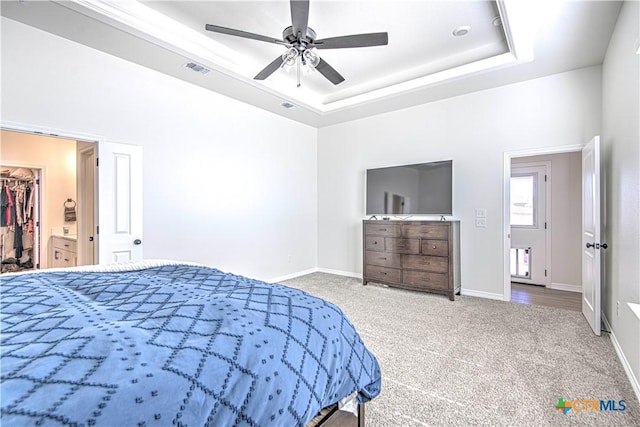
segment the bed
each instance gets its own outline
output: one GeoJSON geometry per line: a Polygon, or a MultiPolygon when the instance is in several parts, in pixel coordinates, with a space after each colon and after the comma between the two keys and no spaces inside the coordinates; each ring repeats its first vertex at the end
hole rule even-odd
{"type": "Polygon", "coordinates": [[[337,306],[296,289],[246,278],[201,265],[158,261],[50,270],[1,276],[1,421],[3,425],[166,426],[286,426],[331,425],[331,419],[352,420],[354,425],[363,425],[364,403],[380,394],[381,374],[376,358],[366,347],[351,323],[337,306]],[[337,408],[350,409],[355,416],[337,408]]]}

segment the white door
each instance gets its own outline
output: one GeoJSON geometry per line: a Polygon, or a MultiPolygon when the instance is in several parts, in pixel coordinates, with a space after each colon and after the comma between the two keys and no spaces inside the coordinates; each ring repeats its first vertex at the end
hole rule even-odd
{"type": "Polygon", "coordinates": [[[118,262],[122,262],[142,259],[143,254],[142,245],[142,147],[123,144],[100,142],[99,147],[99,165],[98,169],[99,189],[99,264],[118,262]]]}
{"type": "Polygon", "coordinates": [[[512,274],[512,281],[540,285],[547,285],[548,276],[547,271],[547,209],[546,182],[547,170],[545,165],[529,166],[514,165],[512,168],[510,190],[511,200],[510,214],[511,220],[512,274]]]}
{"type": "Polygon", "coordinates": [[[582,268],[582,312],[596,335],[601,335],[601,265],[600,246],[601,230],[600,215],[601,211],[600,200],[600,157],[599,136],[595,136],[582,150],[582,268]]]}

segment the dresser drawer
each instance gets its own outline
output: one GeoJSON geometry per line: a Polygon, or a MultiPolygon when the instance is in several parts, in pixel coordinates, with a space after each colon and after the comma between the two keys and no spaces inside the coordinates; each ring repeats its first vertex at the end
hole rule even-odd
{"type": "Polygon", "coordinates": [[[423,270],[426,271],[442,273],[448,273],[448,269],[449,261],[448,257],[413,255],[402,255],[402,268],[407,269],[423,270]]]}
{"type": "Polygon", "coordinates": [[[385,238],[385,250],[390,252],[410,254],[420,254],[420,243],[419,239],[413,239],[391,238],[385,238]]]}
{"type": "Polygon", "coordinates": [[[449,226],[446,224],[410,224],[402,226],[402,237],[411,238],[443,239],[448,239],[449,231],[449,226]]]}
{"type": "Polygon", "coordinates": [[[421,240],[421,253],[425,255],[440,256],[446,257],[449,253],[449,248],[447,240],[421,240]]]}
{"type": "Polygon", "coordinates": [[[72,252],[77,252],[77,243],[75,240],[67,239],[55,236],[52,239],[53,247],[62,250],[64,250],[72,252]]]}
{"type": "Polygon", "coordinates": [[[365,228],[364,231],[365,235],[372,235],[390,237],[399,237],[401,229],[400,230],[400,225],[394,224],[386,224],[382,223],[380,224],[365,224],[365,228]]]}
{"type": "Polygon", "coordinates": [[[385,244],[384,239],[385,241],[384,237],[374,236],[366,236],[365,239],[365,250],[368,251],[384,251],[385,244]]]}
{"type": "Polygon", "coordinates": [[[448,274],[421,271],[411,270],[403,270],[403,283],[410,286],[442,290],[449,290],[449,285],[448,274]]]}
{"type": "Polygon", "coordinates": [[[365,255],[368,264],[386,267],[393,267],[400,268],[401,265],[400,254],[395,253],[391,253],[371,251],[367,251],[365,255]]]}
{"type": "Polygon", "coordinates": [[[387,267],[376,266],[372,265],[365,265],[365,276],[370,280],[380,280],[385,282],[387,281],[401,283],[401,270],[387,267]]]}

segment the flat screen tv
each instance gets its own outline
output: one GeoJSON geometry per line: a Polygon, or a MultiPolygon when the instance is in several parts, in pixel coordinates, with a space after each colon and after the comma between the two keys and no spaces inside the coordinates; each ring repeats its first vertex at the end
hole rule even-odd
{"type": "Polygon", "coordinates": [[[371,169],[366,170],[366,215],[453,215],[452,196],[453,173],[451,160],[371,169]]]}

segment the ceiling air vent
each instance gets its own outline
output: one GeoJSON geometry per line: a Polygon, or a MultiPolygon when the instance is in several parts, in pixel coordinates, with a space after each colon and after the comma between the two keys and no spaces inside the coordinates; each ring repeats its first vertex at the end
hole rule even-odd
{"type": "Polygon", "coordinates": [[[188,62],[183,66],[197,72],[205,75],[209,73],[212,69],[209,69],[204,66],[194,62],[188,62]]]}
{"type": "Polygon", "coordinates": [[[287,102],[284,102],[280,105],[283,107],[287,109],[290,109],[295,107],[295,105],[291,103],[287,102]]]}

